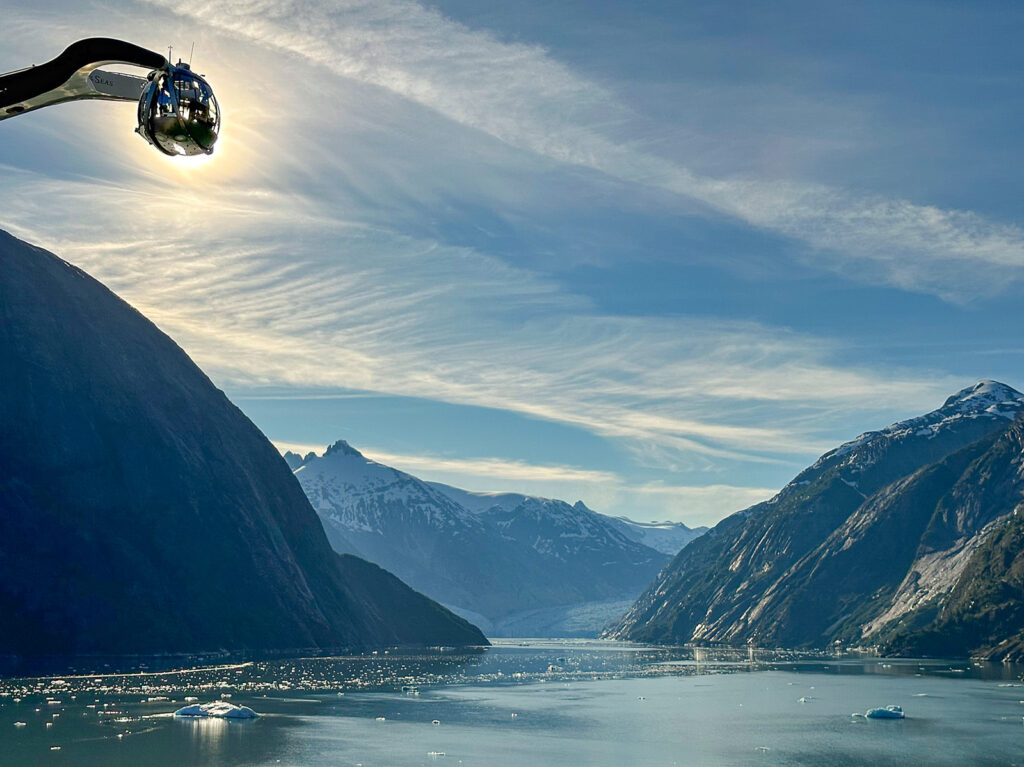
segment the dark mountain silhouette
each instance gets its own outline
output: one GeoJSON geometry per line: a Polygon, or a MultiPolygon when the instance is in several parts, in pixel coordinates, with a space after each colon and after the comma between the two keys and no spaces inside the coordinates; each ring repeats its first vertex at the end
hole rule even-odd
{"type": "Polygon", "coordinates": [[[347,648],[393,645],[462,645],[487,643],[477,628],[412,589],[378,566],[333,552],[318,519],[288,467],[267,439],[156,326],[82,271],[52,255],[0,231],[0,617],[0,652],[19,656],[347,648]]]}

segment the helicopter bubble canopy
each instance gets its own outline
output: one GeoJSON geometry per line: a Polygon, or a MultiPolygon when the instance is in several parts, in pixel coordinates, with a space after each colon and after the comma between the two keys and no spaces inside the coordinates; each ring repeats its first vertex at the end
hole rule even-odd
{"type": "Polygon", "coordinates": [[[138,108],[138,133],[163,153],[172,156],[187,156],[212,153],[220,128],[220,110],[212,89],[203,77],[192,72],[188,64],[179,61],[177,65],[150,73],[150,81],[143,91],[138,108]]]}

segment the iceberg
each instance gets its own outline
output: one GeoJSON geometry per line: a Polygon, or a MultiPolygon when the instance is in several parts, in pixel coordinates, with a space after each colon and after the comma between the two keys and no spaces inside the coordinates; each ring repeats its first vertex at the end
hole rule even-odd
{"type": "Polygon", "coordinates": [[[204,704],[194,704],[183,707],[174,712],[174,717],[205,718],[209,717],[231,719],[253,719],[259,716],[253,709],[246,706],[239,706],[222,700],[204,704]]]}
{"type": "Polygon", "coordinates": [[[883,708],[873,708],[868,710],[865,714],[866,718],[875,719],[901,719],[905,718],[903,710],[900,706],[894,705],[890,705],[883,708]]]}

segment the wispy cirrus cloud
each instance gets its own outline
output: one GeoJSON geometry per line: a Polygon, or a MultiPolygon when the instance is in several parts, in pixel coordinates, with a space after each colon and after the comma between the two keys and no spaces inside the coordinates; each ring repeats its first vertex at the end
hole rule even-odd
{"type": "MultiPolygon", "coordinates": [[[[579,76],[540,47],[501,41],[488,32],[472,30],[410,0],[327,2],[316,0],[237,0],[221,3],[175,0],[173,8],[202,22],[315,63],[343,77],[385,89],[431,109],[460,124],[486,133],[508,144],[562,162],[587,167],[628,182],[670,191],[748,224],[801,242],[813,249],[809,259],[851,277],[934,294],[953,302],[996,293],[1024,276],[1024,232],[1016,225],[991,221],[969,211],[947,209],[811,183],[757,178],[702,176],[681,165],[633,147],[626,128],[633,117],[608,90],[579,76]]],[[[158,6],[170,7],[166,0],[151,0],[158,6]]]]}
{"type": "MultiPolygon", "coordinates": [[[[485,213],[525,229],[519,198],[532,194],[534,208],[544,207],[543,189],[557,171],[602,180],[617,200],[643,186],[670,200],[668,216],[697,211],[792,238],[831,269],[959,300],[1013,283],[1020,265],[1020,231],[976,216],[807,183],[701,175],[633,140],[630,113],[609,90],[581,77],[537,46],[511,44],[459,25],[416,3],[212,2],[121,4],[111,32],[132,39],[141,15],[180,37],[195,31],[226,113],[225,131],[212,162],[182,164],[160,157],[133,135],[131,105],[79,104],[32,117],[49,146],[65,152],[59,170],[2,147],[1,225],[87,269],[161,325],[223,386],[258,394],[265,387],[358,391],[497,409],[570,426],[613,443],[640,478],[569,465],[523,461],[383,453],[408,469],[463,479],[471,489],[493,489],[495,477],[537,494],[582,499],[599,509],[650,509],[648,516],[679,517],[685,507],[723,514],[763,498],[772,479],[748,478],[746,469],[768,467],[783,477],[839,440],[935,405],[966,381],[934,370],[905,368],[892,360],[849,362],[842,340],[758,322],[719,316],[618,316],[546,270],[460,243],[438,222],[454,207],[479,202],[485,213]]],[[[472,226],[489,227],[488,215],[477,215],[472,226]]],[[[55,38],[78,26],[66,19],[55,38]]]]}
{"type": "Polygon", "coordinates": [[[832,446],[834,438],[824,436],[854,411],[902,408],[914,413],[923,403],[938,402],[955,386],[949,378],[845,366],[833,362],[834,341],[750,322],[686,318],[631,318],[603,314],[556,283],[472,250],[424,242],[372,227],[328,220],[284,193],[178,193],[177,202],[186,210],[219,206],[216,228],[196,228],[185,245],[163,240],[165,212],[153,191],[154,205],[139,205],[139,189],[94,181],[54,180],[24,174],[5,205],[12,228],[98,275],[174,337],[221,383],[238,387],[289,386],[351,389],[505,410],[565,424],[622,441],[642,464],[676,470],[708,470],[724,461],[775,462],[782,456],[815,456],[832,446]],[[49,234],[46,210],[57,200],[81,213],[84,223],[70,232],[49,234]],[[120,212],[133,205],[136,214],[126,219],[120,212]]]}
{"type": "Polygon", "coordinates": [[[433,475],[443,474],[468,475],[476,477],[478,482],[484,481],[502,486],[510,482],[563,483],[620,483],[621,479],[614,473],[561,465],[540,465],[522,461],[497,458],[485,458],[467,459],[425,455],[398,454],[369,448],[365,454],[370,458],[384,464],[402,468],[410,472],[428,472],[433,475]]]}

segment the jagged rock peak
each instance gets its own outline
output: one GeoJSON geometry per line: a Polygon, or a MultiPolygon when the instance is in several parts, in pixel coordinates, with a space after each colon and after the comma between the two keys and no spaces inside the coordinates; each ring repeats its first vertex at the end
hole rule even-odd
{"type": "Polygon", "coordinates": [[[333,455],[346,456],[353,456],[363,458],[363,454],[361,453],[344,440],[338,440],[326,449],[324,457],[333,455]]]}

